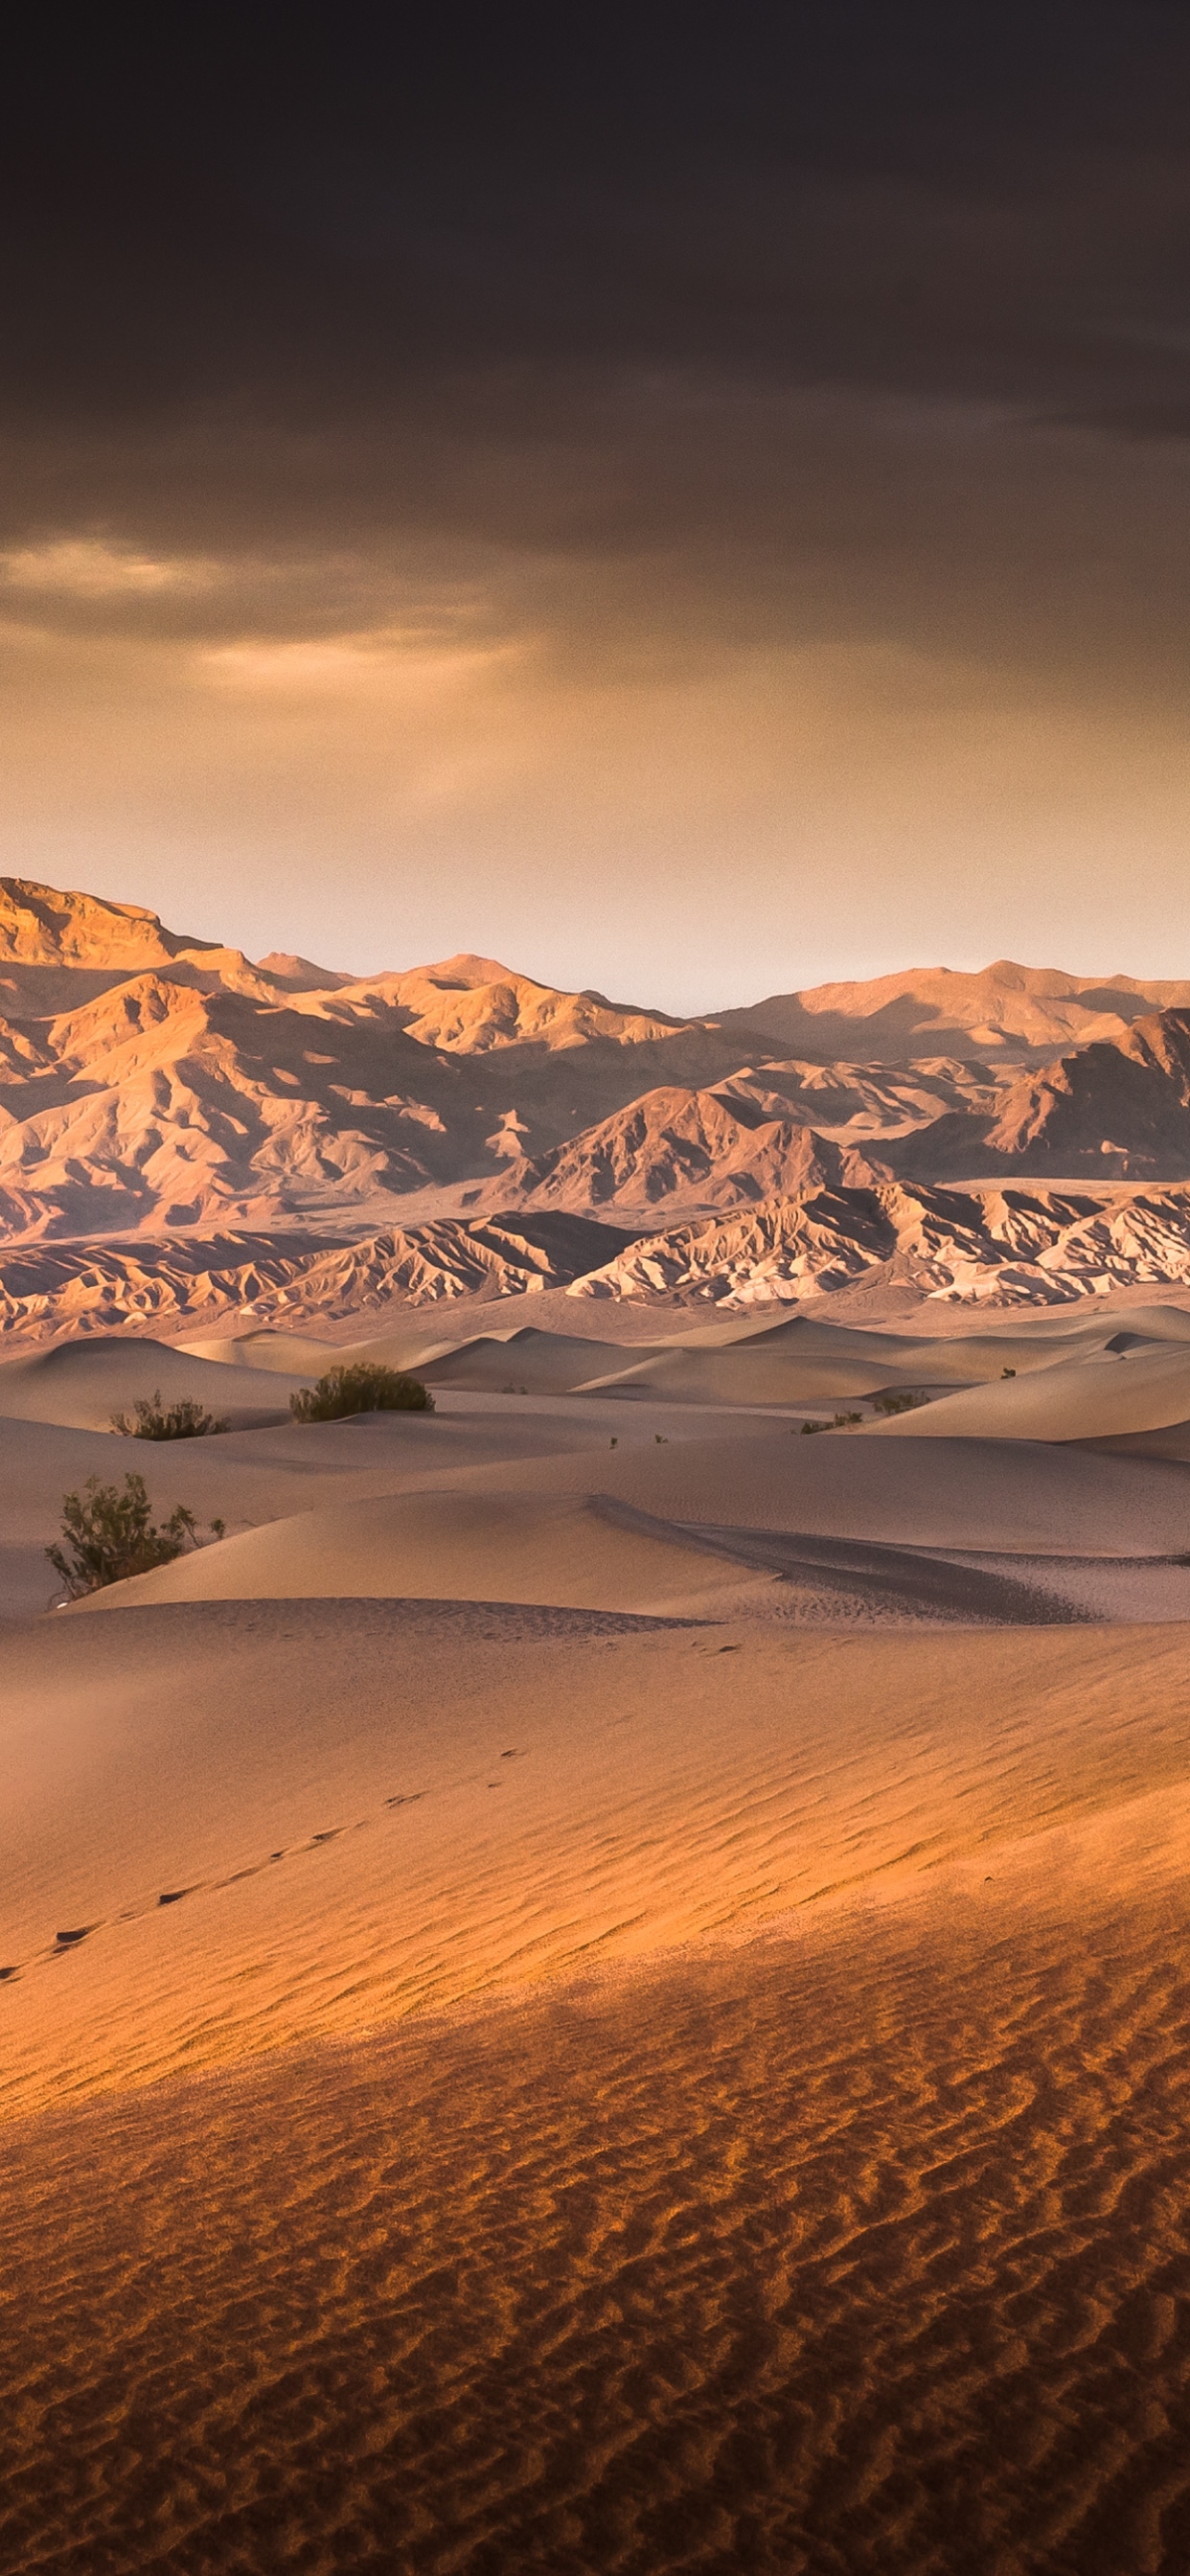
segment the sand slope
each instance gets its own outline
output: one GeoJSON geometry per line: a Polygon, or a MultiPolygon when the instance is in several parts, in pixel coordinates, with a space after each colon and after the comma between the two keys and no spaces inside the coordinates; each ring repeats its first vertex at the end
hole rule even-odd
{"type": "Polygon", "coordinates": [[[505,1492],[402,1495],[335,1505],[234,1537],[90,1597],[68,1615],[76,1616],[165,1601],[394,1596],[433,1600],[527,1603],[665,1615],[717,1615],[754,1591],[764,1579],[733,1574],[675,1532],[664,1537],[614,1525],[583,1496],[516,1496],[505,1492]]]}
{"type": "Polygon", "coordinates": [[[906,1437],[1015,1439],[1065,1441],[1148,1431],[1190,1420],[1190,1346],[1175,1345],[1102,1350],[1012,1379],[949,1395],[921,1409],[864,1430],[864,1438],[906,1437]]]}
{"type": "Polygon", "coordinates": [[[410,1363],[426,1384],[463,1389],[547,1394],[573,1392],[607,1368],[622,1362],[623,1351],[615,1345],[522,1326],[514,1331],[477,1337],[410,1363]]]}
{"type": "Polygon", "coordinates": [[[750,2576],[1175,2576],[1190,2555],[1190,2400],[1184,2332],[1187,1915],[1176,1887],[1123,1905],[1065,1868],[1018,1889],[991,1865],[969,1890],[830,1930],[543,1998],[539,2004],[263,2060],[243,2070],[59,2111],[0,2138],[8,2302],[0,2454],[0,2553],[59,2576],[272,2568],[284,2546],[317,2567],[393,2565],[416,2576],[480,2569],[632,2576],[748,2569],[750,2576]]]}
{"type": "MultiPolygon", "coordinates": [[[[283,1515],[81,1602],[69,1616],[89,1616],[157,1602],[317,1597],[401,1597],[806,1621],[959,1618],[977,1623],[1078,1618],[1183,1619],[1190,1615],[1190,1572],[1185,1565],[1187,1486],[1179,1467],[1020,1444],[961,1442],[881,1449],[845,1435],[810,1442],[786,1436],[778,1423],[750,1435],[566,1445],[563,1438],[499,1458],[463,1443],[452,1452],[424,1436],[408,1442],[402,1474],[397,1444],[377,1446],[374,1469],[318,1508],[287,1512],[283,1481],[271,1489],[283,1515]]],[[[368,1438],[362,1425],[354,1449],[363,1470],[368,1438]]],[[[292,1433],[282,1468],[298,1468],[292,1433]]]]}
{"type": "Polygon", "coordinates": [[[286,1416],[288,1392],[302,1382],[296,1373],[282,1384],[276,1374],[244,1370],[232,1382],[218,1366],[154,1341],[99,1337],[0,1364],[0,1416],[107,1431],[115,1411],[131,1412],[138,1398],[152,1399],[158,1390],[166,1407],[186,1398],[239,1427],[286,1416]]]}
{"type": "MultiPolygon", "coordinates": [[[[461,1399],[446,1392],[434,1417],[406,1414],[359,1417],[340,1423],[297,1426],[286,1416],[259,1428],[179,1443],[125,1442],[115,1435],[0,1416],[0,1617],[41,1613],[59,1590],[44,1549],[59,1538],[63,1498],[92,1478],[119,1488],[130,1470],[143,1476],[156,1519],[167,1515],[182,1501],[204,1527],[218,1517],[233,1535],[340,1498],[400,1493],[471,1480],[494,1468],[498,1484],[526,1463],[574,1453],[611,1460],[608,1425],[613,1424],[618,1454],[654,1444],[659,1428],[669,1446],[706,1425],[692,1409],[640,1406],[594,1408],[577,1401],[501,1403],[499,1399],[461,1399]]],[[[767,1436],[773,1426],[757,1414],[746,1425],[753,1439],[767,1436]]],[[[573,1488],[599,1481],[598,1473],[576,1467],[573,1488]]]]}
{"type": "Polygon", "coordinates": [[[920,1373],[906,1373],[891,1355],[880,1352],[878,1335],[862,1337],[875,1346],[871,1356],[862,1357],[773,1346],[770,1335],[751,1343],[719,1349],[666,1350],[623,1364],[624,1354],[617,1354],[619,1365],[604,1376],[590,1376],[584,1391],[617,1396],[650,1395],[680,1402],[742,1405],[775,1404],[788,1407],[872,1394],[879,1389],[921,1385],[920,1373]]]}
{"type": "MultiPolygon", "coordinates": [[[[953,1340],[967,1388],[929,1411],[1028,1399],[1052,1424],[1047,1437],[802,1436],[779,1410],[569,1391],[588,1342],[520,1342],[529,1397],[444,1385],[438,1414],[257,1428],[163,1449],[52,1417],[110,1407],[120,1371],[156,1355],[118,1343],[24,1375],[25,1418],[0,1414],[0,1577],[14,1581],[66,1485],[135,1463],[164,1508],[181,1496],[237,1534],[134,1584],[0,1632],[0,2204],[10,2296],[0,2328],[0,2559],[60,2576],[280,2568],[748,2576],[1173,2576],[1190,2544],[1190,2348],[1182,2331],[1190,2048],[1190,1744],[1185,1677],[1190,1624],[1144,1625],[1141,1594],[1170,1622],[1190,1604],[1185,1464],[1073,1445],[1060,1426],[1100,1388],[1169,1389],[1188,1364],[1181,1324],[1130,1333],[1101,1313],[1080,1329],[953,1340]],[[1066,1587],[1051,1625],[1022,1625],[1044,1587],[1066,1587]],[[877,1625],[881,1579],[902,1585],[901,1624],[877,1625]]],[[[883,1362],[917,1371],[926,1336],[751,1332],[740,1318],[697,1330],[677,1358],[738,1380],[883,1362]]],[[[286,1374],[188,1356],[199,1385],[285,1397],[286,1374]]],[[[516,1343],[482,1340],[460,1364],[507,1368],[516,1343]]]]}
{"type": "Polygon", "coordinates": [[[1189,1791],[1182,1685],[1187,1630],[1076,1630],[865,1637],[761,1635],[738,1627],[626,1632],[580,1614],[444,1609],[360,1601],[175,1605],[88,1619],[62,1617],[9,1639],[1,1739],[7,1789],[0,1829],[0,1964],[20,1969],[3,1989],[5,2106],[251,2051],[303,2033],[355,2029],[411,2008],[772,1918],[791,1906],[849,1904],[864,1887],[910,1888],[945,1865],[985,1871],[1035,1838],[1075,1831],[1126,1873],[1128,1850],[1177,1853],[1189,1791]],[[89,1927],[65,1956],[55,1934],[89,1927]]]}

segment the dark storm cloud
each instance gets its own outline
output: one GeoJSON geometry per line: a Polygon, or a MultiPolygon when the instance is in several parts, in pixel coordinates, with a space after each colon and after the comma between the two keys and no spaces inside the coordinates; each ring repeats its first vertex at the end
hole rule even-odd
{"type": "Polygon", "coordinates": [[[22,136],[6,156],[5,404],[19,415],[127,423],[234,398],[310,421],[357,416],[421,382],[528,369],[656,364],[959,392],[1157,399],[1185,386],[1181,325],[1190,275],[1186,133],[1190,35],[1181,12],[1150,8],[861,8],[742,9],[702,25],[688,11],[446,12],[429,40],[409,12],[208,12],[182,32],[81,32],[27,81],[22,136]]]}
{"type": "Polygon", "coordinates": [[[1189,29],[1173,9],[840,7],[723,10],[708,24],[683,9],[445,12],[428,34],[412,11],[215,12],[130,35],[107,23],[26,66],[20,143],[4,169],[4,544],[17,553],[86,530],[219,569],[152,588],[9,585],[8,614],[157,633],[318,632],[392,616],[477,581],[500,596],[494,620],[574,628],[590,642],[692,622],[705,635],[927,630],[936,644],[997,652],[1010,629],[1050,657],[1089,650],[1088,620],[1127,651],[1184,652],[1179,450],[1190,411],[1186,318],[1190,279],[1189,29]],[[626,566],[614,602],[600,568],[626,566]]]}

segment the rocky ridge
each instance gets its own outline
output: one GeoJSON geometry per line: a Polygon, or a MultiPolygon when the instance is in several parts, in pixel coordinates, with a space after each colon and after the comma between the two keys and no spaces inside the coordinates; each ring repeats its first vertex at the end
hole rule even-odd
{"type": "Polygon", "coordinates": [[[676,1226],[646,1237],[570,1286],[569,1295],[596,1298],[707,1300],[729,1311],[771,1302],[799,1302],[858,1286],[910,1286],[924,1297],[952,1303],[1061,1304],[1143,1284],[1190,1284],[1190,1191],[1073,1191],[975,1186],[965,1190],[886,1184],[871,1189],[813,1190],[716,1221],[676,1226]]]}
{"type": "Polygon", "coordinates": [[[23,1339],[212,1323],[232,1314],[254,1321],[334,1319],[397,1302],[416,1308],[471,1298],[489,1300],[563,1287],[626,1250],[631,1238],[614,1228],[562,1215],[524,1220],[449,1220],[349,1241],[308,1234],[192,1236],[79,1245],[37,1244],[0,1256],[0,1338],[23,1339]]]}
{"type": "Polygon", "coordinates": [[[761,1300],[825,1295],[861,1278],[911,1282],[925,1296],[1048,1300],[1137,1279],[1166,1282],[1186,1277],[1183,1182],[1190,1185],[1190,985],[1087,980],[1001,963],[974,977],[927,969],[865,985],[824,987],[698,1021],[545,985],[479,955],[362,978],[276,952],[255,965],[237,950],[172,932],[147,909],[3,878],[0,915],[0,1329],[217,1313],[236,1302],[346,1314],[355,1302],[517,1294],[538,1283],[586,1295],[761,1300]],[[832,1060],[822,1042],[843,1035],[849,1046],[832,1060]]]}

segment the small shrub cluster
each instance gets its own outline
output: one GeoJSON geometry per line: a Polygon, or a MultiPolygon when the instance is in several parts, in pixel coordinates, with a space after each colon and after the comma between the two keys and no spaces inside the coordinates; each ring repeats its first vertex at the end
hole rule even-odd
{"type": "Polygon", "coordinates": [[[804,1421],[801,1426],[802,1434],[808,1435],[844,1427],[850,1427],[861,1422],[862,1416],[855,1412],[844,1413],[839,1411],[830,1422],[818,1422],[804,1421]]]}
{"type": "MultiPolygon", "coordinates": [[[[63,1498],[62,1542],[45,1550],[70,1601],[165,1563],[199,1544],[195,1514],[180,1504],[160,1526],[155,1526],[143,1477],[130,1472],[121,1491],[114,1485],[103,1487],[95,1477],[89,1479],[82,1495],[74,1491],[63,1498]]],[[[223,1537],[225,1524],[219,1519],[209,1524],[215,1538],[223,1537]]]]}
{"type": "Polygon", "coordinates": [[[890,1391],[874,1398],[874,1410],[884,1415],[893,1416],[921,1406],[927,1400],[923,1393],[909,1391],[890,1391]]]}
{"type": "Polygon", "coordinates": [[[422,1382],[378,1364],[359,1363],[335,1368],[322,1377],[314,1388],[305,1388],[290,1398],[290,1412],[299,1423],[331,1421],[373,1411],[411,1411],[431,1413],[435,1410],[433,1398],[422,1382]]]}
{"type": "Polygon", "coordinates": [[[218,1434],[228,1431],[228,1423],[206,1412],[194,1399],[182,1399],[167,1409],[162,1408],[159,1389],[151,1399],[138,1399],[134,1406],[132,1419],[122,1412],[111,1416],[112,1429],[123,1436],[158,1441],[166,1441],[218,1434]]]}

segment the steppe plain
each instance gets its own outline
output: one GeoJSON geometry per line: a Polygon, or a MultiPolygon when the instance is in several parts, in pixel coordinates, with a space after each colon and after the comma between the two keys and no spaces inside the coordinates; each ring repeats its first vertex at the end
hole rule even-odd
{"type": "MultiPolygon", "coordinates": [[[[1161,2576],[1190,2562],[1190,1680],[1190,1291],[1176,1276],[1128,1285],[1119,1265],[1097,1283],[937,1296],[896,1265],[848,1292],[698,1296],[620,1279],[616,1293],[431,1294],[428,1284],[271,1312],[264,1294],[153,1314],[25,1317],[1,1366],[0,2200],[6,2251],[0,2562],[23,2571],[426,2571],[802,2576],[1161,2576]],[[183,1501],[227,1534],[134,1581],[60,1608],[46,1557],[66,1491],[134,1464],[161,1511],[183,1501]],[[287,1401],[331,1360],[367,1354],[422,1376],[437,1410],[302,1426],[287,1401]],[[154,1391],[195,1398],[230,1424],[217,1438],[132,1447],[111,1417],[154,1391]]],[[[53,1119],[100,1134],[98,1095],[75,1075],[53,1119]]],[[[70,1244],[29,1236],[21,1260],[65,1263],[70,1244]]],[[[1123,1060],[1150,1081],[1150,1039],[1123,1060]]]]}

